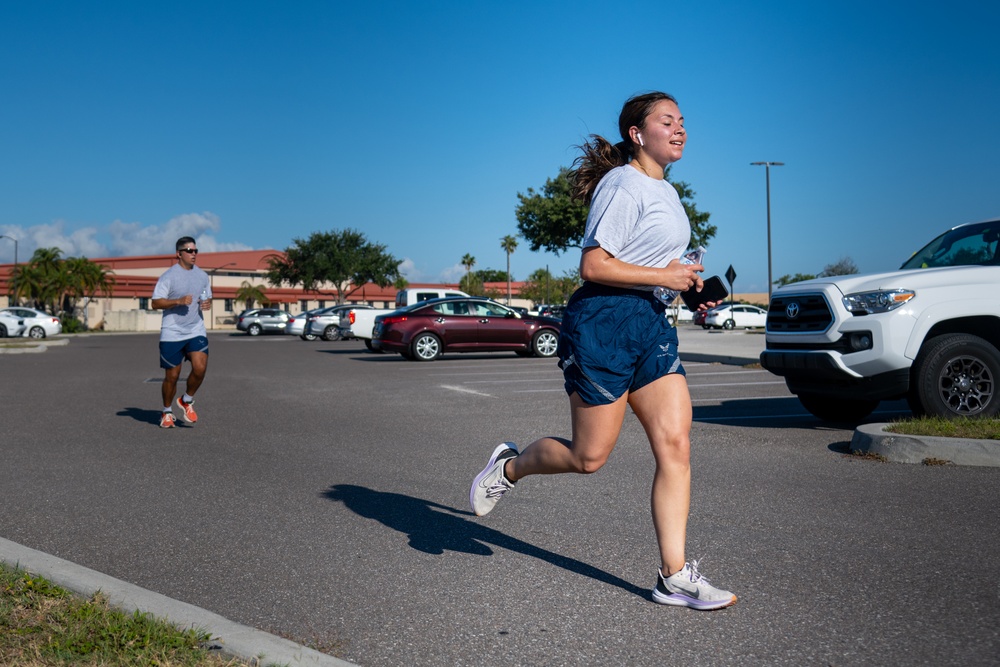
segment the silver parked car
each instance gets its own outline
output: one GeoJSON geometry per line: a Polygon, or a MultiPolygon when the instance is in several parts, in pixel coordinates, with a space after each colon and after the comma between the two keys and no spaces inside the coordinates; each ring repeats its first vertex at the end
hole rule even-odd
{"type": "Polygon", "coordinates": [[[1,309],[0,314],[23,321],[24,328],[20,335],[38,339],[60,334],[62,330],[62,323],[58,318],[39,310],[18,306],[1,309]]]}
{"type": "Polygon", "coordinates": [[[297,335],[304,340],[310,341],[317,340],[317,336],[306,331],[311,316],[328,309],[324,308],[305,311],[292,317],[289,321],[288,325],[285,330],[285,334],[297,335]]]}
{"type": "Polygon", "coordinates": [[[251,336],[257,336],[263,333],[284,333],[291,316],[282,310],[275,308],[254,308],[243,311],[237,318],[237,329],[245,332],[251,336]]]}
{"type": "MultiPolygon", "coordinates": [[[[343,311],[358,308],[359,306],[349,304],[343,304],[324,309],[310,316],[306,329],[307,333],[320,337],[328,341],[340,340],[341,336],[338,330],[340,321],[340,316],[343,311]]],[[[362,308],[368,308],[368,306],[360,306],[362,308]]]]}

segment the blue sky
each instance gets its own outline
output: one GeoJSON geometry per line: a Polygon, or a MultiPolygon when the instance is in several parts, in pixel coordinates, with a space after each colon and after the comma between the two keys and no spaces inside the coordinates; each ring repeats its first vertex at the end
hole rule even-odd
{"type": "MultiPolygon", "coordinates": [[[[169,253],[176,237],[192,233],[205,250],[283,248],[315,231],[357,228],[401,260],[410,282],[458,280],[466,252],[476,257],[476,268],[506,268],[500,238],[516,234],[516,194],[540,186],[576,157],[576,147],[592,132],[616,140],[617,114],[627,96],[662,89],[677,96],[689,130],[688,147],[672,176],[689,184],[719,230],[706,255],[707,273],[737,272],[736,291],[767,291],[765,173],[753,161],[783,161],[771,170],[773,275],[817,272],[846,256],[866,272],[894,269],[915,250],[948,226],[1000,216],[1000,52],[995,45],[1000,9],[989,2],[724,2],[672,3],[602,2],[401,2],[269,1],[73,2],[0,0],[0,233],[15,237],[22,262],[38,247],[59,246],[68,257],[169,253]]],[[[545,265],[558,275],[576,266],[579,253],[532,253],[521,238],[510,264],[516,280],[545,265]]],[[[13,262],[13,243],[0,238],[0,262],[13,262]]]]}

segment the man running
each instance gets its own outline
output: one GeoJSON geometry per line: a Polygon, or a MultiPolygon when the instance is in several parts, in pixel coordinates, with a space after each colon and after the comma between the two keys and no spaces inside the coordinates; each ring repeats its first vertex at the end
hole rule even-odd
{"type": "Polygon", "coordinates": [[[160,428],[171,428],[175,426],[175,418],[172,411],[176,389],[184,359],[189,359],[191,366],[184,395],[175,400],[182,420],[193,425],[198,419],[193,404],[195,394],[205,378],[208,360],[208,341],[202,312],[210,309],[212,296],[208,274],[195,265],[198,252],[195,239],[186,236],[177,240],[175,247],[178,261],[160,277],[153,291],[152,308],[163,311],[159,344],[160,366],[166,370],[162,387],[163,409],[160,421],[160,428]]]}

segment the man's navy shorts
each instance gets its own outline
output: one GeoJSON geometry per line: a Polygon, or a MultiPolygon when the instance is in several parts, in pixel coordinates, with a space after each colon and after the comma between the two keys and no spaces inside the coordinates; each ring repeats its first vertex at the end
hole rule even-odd
{"type": "Polygon", "coordinates": [[[200,352],[208,354],[209,350],[207,337],[203,336],[198,336],[193,338],[180,341],[160,341],[159,345],[160,363],[160,367],[166,369],[171,369],[181,364],[190,352],[200,352]]]}
{"type": "Polygon", "coordinates": [[[584,402],[590,405],[610,404],[628,392],[632,392],[668,374],[686,375],[678,355],[677,329],[667,321],[665,306],[648,291],[612,287],[586,282],[570,299],[563,317],[559,345],[559,366],[563,369],[567,394],[577,393],[584,402]]]}

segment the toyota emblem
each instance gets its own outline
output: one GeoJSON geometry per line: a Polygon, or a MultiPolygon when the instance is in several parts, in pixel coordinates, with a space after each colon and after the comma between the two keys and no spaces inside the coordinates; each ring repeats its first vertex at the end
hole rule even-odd
{"type": "Polygon", "coordinates": [[[800,305],[796,302],[790,302],[786,307],[785,312],[788,319],[795,319],[798,317],[800,310],[800,305]]]}

